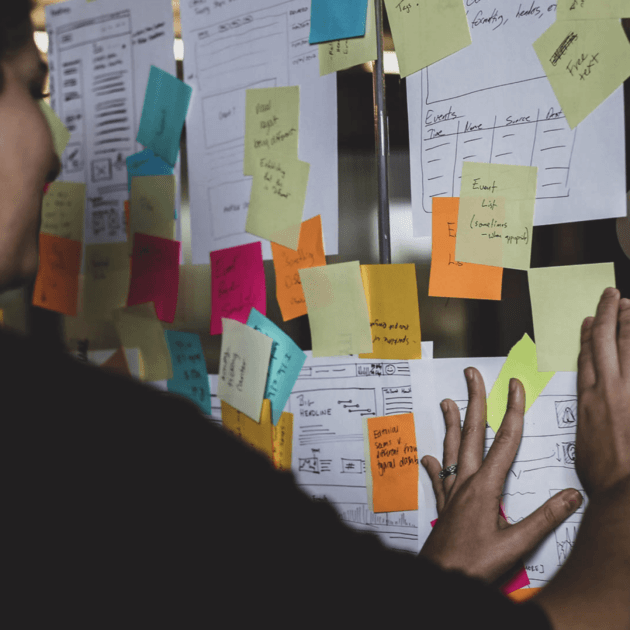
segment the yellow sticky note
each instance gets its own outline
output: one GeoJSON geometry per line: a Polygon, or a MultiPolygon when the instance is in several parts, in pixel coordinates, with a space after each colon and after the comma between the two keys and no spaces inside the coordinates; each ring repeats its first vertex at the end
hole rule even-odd
{"type": "Polygon", "coordinates": [[[246,223],[246,231],[252,234],[279,244],[294,250],[298,248],[299,237],[310,169],[310,165],[291,156],[275,152],[260,157],[254,164],[254,173],[246,223]]]}
{"type": "Polygon", "coordinates": [[[463,162],[455,255],[456,261],[499,267],[527,270],[530,266],[532,233],[537,182],[537,167],[532,167],[468,162],[463,162]]]}
{"type": "Polygon", "coordinates": [[[580,333],[582,323],[585,317],[594,316],[601,296],[605,288],[615,286],[614,263],[596,264],[529,269],[528,275],[537,352],[538,370],[577,371],[577,360],[580,349],[580,333]]]}
{"type": "Polygon", "coordinates": [[[250,89],[246,90],[246,115],[244,169],[244,175],[254,175],[255,163],[270,152],[279,152],[297,159],[298,155],[298,138],[300,105],[299,94],[299,86],[250,89]]]}
{"type": "Polygon", "coordinates": [[[271,408],[270,401],[265,399],[262,406],[260,419],[256,421],[246,415],[233,407],[223,400],[221,403],[222,423],[224,428],[230,431],[252,447],[265,455],[271,460],[273,460],[272,434],[273,427],[271,415],[271,408]]]}
{"type": "Polygon", "coordinates": [[[572,130],[621,85],[630,75],[630,45],[619,20],[578,20],[556,21],[533,45],[569,125],[572,130]]]}
{"type": "Polygon", "coordinates": [[[528,335],[524,334],[523,338],[512,347],[487,400],[487,422],[496,433],[502,423],[507,407],[510,378],[518,378],[522,383],[525,390],[525,400],[526,404],[525,411],[527,411],[542,392],[555,373],[556,372],[539,372],[537,363],[536,346],[528,335]]]}
{"type": "Polygon", "coordinates": [[[359,261],[349,262],[299,270],[300,277],[306,301],[312,340],[312,352],[314,357],[327,356],[340,356],[372,352],[373,349],[367,304],[362,282],[359,261]]]}
{"type": "Polygon", "coordinates": [[[359,355],[363,358],[408,360],[421,358],[421,333],[415,264],[396,264],[392,265],[361,265],[362,278],[367,301],[372,336],[373,352],[359,355]]]}
{"type": "Polygon", "coordinates": [[[133,235],[138,232],[144,234],[174,240],[175,236],[175,222],[174,218],[176,181],[174,175],[159,175],[155,176],[141,176],[132,178],[130,209],[130,236],[127,248],[131,251],[133,243],[133,235]]]}
{"type": "Polygon", "coordinates": [[[273,447],[273,463],[277,470],[288,471],[291,469],[292,456],[293,414],[285,412],[281,416],[278,424],[272,427],[273,447]]]}
{"type": "Polygon", "coordinates": [[[377,56],[377,42],[375,20],[375,11],[374,0],[368,0],[367,9],[365,35],[361,37],[331,41],[319,45],[320,76],[352,67],[375,60],[377,56]]]}
{"type": "Polygon", "coordinates": [[[386,7],[399,66],[401,77],[405,77],[464,48],[472,43],[465,7],[462,0],[385,0],[386,7]]]}
{"type": "Polygon", "coordinates": [[[556,20],[606,19],[621,18],[630,17],[630,0],[558,0],[556,12],[556,20]]]}
{"type": "Polygon", "coordinates": [[[56,153],[60,159],[70,139],[71,135],[69,131],[65,125],[50,106],[44,101],[40,99],[38,103],[42,112],[46,119],[50,128],[56,153]]]}
{"type": "Polygon", "coordinates": [[[82,183],[64,182],[52,182],[43,198],[40,232],[55,235],[76,241],[83,241],[84,231],[84,217],[86,185],[82,183]]]}

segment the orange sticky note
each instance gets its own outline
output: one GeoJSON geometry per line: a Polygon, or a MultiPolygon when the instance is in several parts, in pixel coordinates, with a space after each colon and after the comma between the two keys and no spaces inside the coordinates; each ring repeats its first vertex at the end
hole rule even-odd
{"type": "Polygon", "coordinates": [[[435,197],[433,201],[432,212],[432,256],[429,287],[429,296],[497,300],[501,299],[502,280],[503,268],[468,263],[456,262],[455,251],[458,218],[459,198],[435,197]]]}
{"type": "Polygon", "coordinates": [[[283,320],[286,321],[307,314],[307,308],[299,273],[300,269],[322,266],[326,265],[323,243],[321,216],[317,215],[301,224],[298,249],[295,251],[273,242],[271,243],[276,279],[276,295],[282,314],[283,320]]]}
{"type": "Polygon", "coordinates": [[[377,513],[418,509],[418,484],[419,472],[413,413],[368,418],[368,437],[373,485],[373,511],[377,513]]]}
{"type": "Polygon", "coordinates": [[[33,305],[72,316],[76,316],[79,287],[79,277],[81,265],[81,256],[82,246],[80,242],[45,233],[39,233],[39,255],[40,261],[33,294],[33,305]]]}
{"type": "Polygon", "coordinates": [[[273,463],[277,470],[291,470],[292,446],[293,424],[293,414],[285,412],[281,416],[277,425],[273,426],[273,463]]]}
{"type": "Polygon", "coordinates": [[[265,398],[261,411],[260,422],[256,422],[248,416],[239,411],[224,401],[221,402],[222,408],[222,422],[224,427],[236,435],[245,442],[257,450],[265,454],[271,460],[273,460],[273,437],[272,439],[273,428],[271,412],[271,404],[269,400],[265,398]]]}

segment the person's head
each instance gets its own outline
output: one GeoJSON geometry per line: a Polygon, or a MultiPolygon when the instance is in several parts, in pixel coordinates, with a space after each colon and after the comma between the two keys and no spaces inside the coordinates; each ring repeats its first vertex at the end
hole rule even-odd
{"type": "Polygon", "coordinates": [[[4,3],[0,12],[0,291],[21,285],[34,277],[38,263],[38,237],[44,185],[57,177],[60,166],[47,122],[38,104],[48,70],[34,43],[30,13],[32,0],[10,0],[4,3]]]}

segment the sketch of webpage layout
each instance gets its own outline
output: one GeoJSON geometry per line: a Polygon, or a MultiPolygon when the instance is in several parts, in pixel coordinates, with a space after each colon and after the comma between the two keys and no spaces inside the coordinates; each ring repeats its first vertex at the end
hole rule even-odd
{"type": "MultiPolygon", "coordinates": [[[[172,74],[176,74],[173,46],[174,38],[171,0],[109,0],[105,2],[88,3],[83,0],[72,0],[47,6],[46,13],[49,47],[51,105],[72,134],[62,158],[62,172],[59,180],[86,183],[85,243],[117,242],[126,240],[124,201],[129,199],[126,158],[143,148],[136,141],[150,69],[154,65],[172,74]]],[[[179,162],[175,171],[179,175],[179,162]]]]}
{"type": "Polygon", "coordinates": [[[189,173],[193,264],[208,264],[209,252],[261,240],[264,259],[271,259],[270,242],[245,232],[252,178],[243,175],[245,120],[245,97],[247,89],[300,85],[299,159],[308,162],[311,166],[304,212],[304,220],[321,213],[326,254],[338,254],[338,189],[336,79],[335,74],[319,77],[318,45],[309,45],[310,19],[310,0],[233,0],[229,2],[212,2],[208,0],[183,0],[181,4],[182,29],[185,46],[185,81],[194,88],[187,120],[187,142],[189,173]]]}
{"type": "Polygon", "coordinates": [[[432,199],[438,196],[459,197],[463,161],[538,166],[538,184],[534,223],[538,225],[626,216],[623,90],[622,86],[574,129],[570,128],[531,44],[555,21],[555,3],[543,0],[526,3],[514,0],[466,0],[467,13],[473,41],[472,45],[407,78],[407,90],[410,136],[411,183],[414,236],[431,236],[432,199]]]}

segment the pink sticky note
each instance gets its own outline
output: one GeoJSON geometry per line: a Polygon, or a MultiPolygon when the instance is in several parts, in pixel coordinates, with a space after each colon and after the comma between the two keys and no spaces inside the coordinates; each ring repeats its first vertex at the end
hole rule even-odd
{"type": "Polygon", "coordinates": [[[162,321],[172,323],[174,319],[176,310],[179,284],[179,263],[181,247],[180,242],[135,232],[131,266],[131,277],[127,305],[131,306],[154,301],[157,317],[162,321]]]}
{"type": "Polygon", "coordinates": [[[266,315],[266,284],[264,272],[261,242],[253,243],[210,252],[212,297],[212,308],[210,328],[210,334],[222,334],[222,318],[228,318],[246,324],[252,307],[256,308],[261,314],[266,315]]]}

